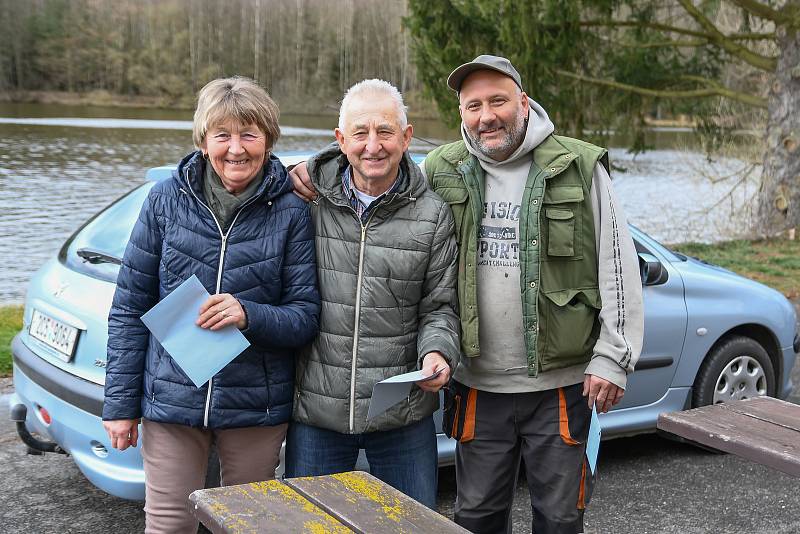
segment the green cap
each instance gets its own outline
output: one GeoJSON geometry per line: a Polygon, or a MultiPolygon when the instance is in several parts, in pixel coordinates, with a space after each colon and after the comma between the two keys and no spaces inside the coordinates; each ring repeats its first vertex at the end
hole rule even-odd
{"type": "Polygon", "coordinates": [[[463,64],[452,71],[447,80],[447,85],[456,92],[460,92],[460,88],[465,78],[472,73],[479,70],[494,70],[511,78],[521,90],[523,90],[520,75],[508,59],[503,57],[490,55],[480,55],[470,62],[463,64]]]}

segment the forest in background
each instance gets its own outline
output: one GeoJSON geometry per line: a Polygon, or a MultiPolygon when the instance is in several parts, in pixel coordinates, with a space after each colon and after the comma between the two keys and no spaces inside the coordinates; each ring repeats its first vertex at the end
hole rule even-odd
{"type": "MultiPolygon", "coordinates": [[[[413,110],[425,105],[419,95],[421,87],[410,59],[408,33],[401,27],[407,8],[405,1],[321,0],[0,0],[0,90],[20,100],[29,91],[99,92],[128,97],[151,97],[156,104],[192,107],[195,94],[205,83],[217,77],[237,74],[256,78],[272,95],[286,112],[331,113],[348,86],[367,77],[380,77],[393,83],[405,94],[413,110]]],[[[429,102],[428,112],[435,110],[429,102]]]]}

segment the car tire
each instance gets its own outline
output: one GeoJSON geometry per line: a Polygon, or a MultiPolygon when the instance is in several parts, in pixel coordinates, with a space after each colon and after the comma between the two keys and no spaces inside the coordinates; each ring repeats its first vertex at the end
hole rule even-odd
{"type": "Polygon", "coordinates": [[[713,347],[702,364],[695,380],[692,396],[692,406],[697,407],[727,401],[766,395],[774,397],[776,381],[772,363],[767,352],[761,344],[750,338],[743,336],[731,336],[720,341],[713,347]]]}

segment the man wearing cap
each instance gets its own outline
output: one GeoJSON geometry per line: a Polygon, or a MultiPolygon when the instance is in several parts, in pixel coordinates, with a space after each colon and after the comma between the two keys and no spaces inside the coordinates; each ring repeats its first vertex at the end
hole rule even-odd
{"type": "Polygon", "coordinates": [[[642,293],[637,256],[624,215],[611,187],[606,150],[582,141],[553,134],[555,128],[544,109],[524,93],[519,73],[506,58],[482,55],[452,71],[446,83],[458,93],[462,140],[434,149],[423,163],[430,185],[453,208],[459,249],[458,287],[462,356],[450,395],[456,400],[447,412],[445,424],[458,441],[456,457],[457,495],[454,520],[473,532],[501,532],[510,528],[510,513],[520,459],[524,460],[533,509],[534,533],[583,533],[583,512],[594,482],[584,454],[593,403],[599,412],[606,412],[623,397],[627,374],[632,372],[641,350],[643,331],[642,293]]]}

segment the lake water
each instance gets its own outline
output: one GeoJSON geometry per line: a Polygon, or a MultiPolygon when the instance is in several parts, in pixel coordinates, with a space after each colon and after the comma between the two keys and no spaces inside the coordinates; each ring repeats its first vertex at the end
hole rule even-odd
{"type": "MultiPolygon", "coordinates": [[[[144,171],[154,166],[175,163],[191,149],[191,112],[147,109],[75,107],[0,103],[0,290],[0,303],[21,302],[29,276],[47,259],[54,256],[71,233],[90,216],[133,187],[143,182],[144,171]]],[[[663,242],[716,241],[747,234],[750,227],[749,200],[758,188],[754,179],[741,180],[742,163],[732,159],[710,163],[700,154],[675,147],[691,146],[690,134],[680,131],[654,132],[651,142],[662,148],[634,157],[622,149],[611,149],[612,162],[626,171],[613,172],[615,189],[631,222],[663,242]],[[712,181],[709,177],[728,177],[712,181]]],[[[275,151],[316,151],[331,142],[335,116],[282,116],[283,133],[275,151]]],[[[442,142],[454,139],[457,133],[443,127],[436,121],[416,121],[415,132],[422,139],[442,142]]],[[[412,151],[426,152],[434,146],[418,138],[412,144],[412,151]]]]}

